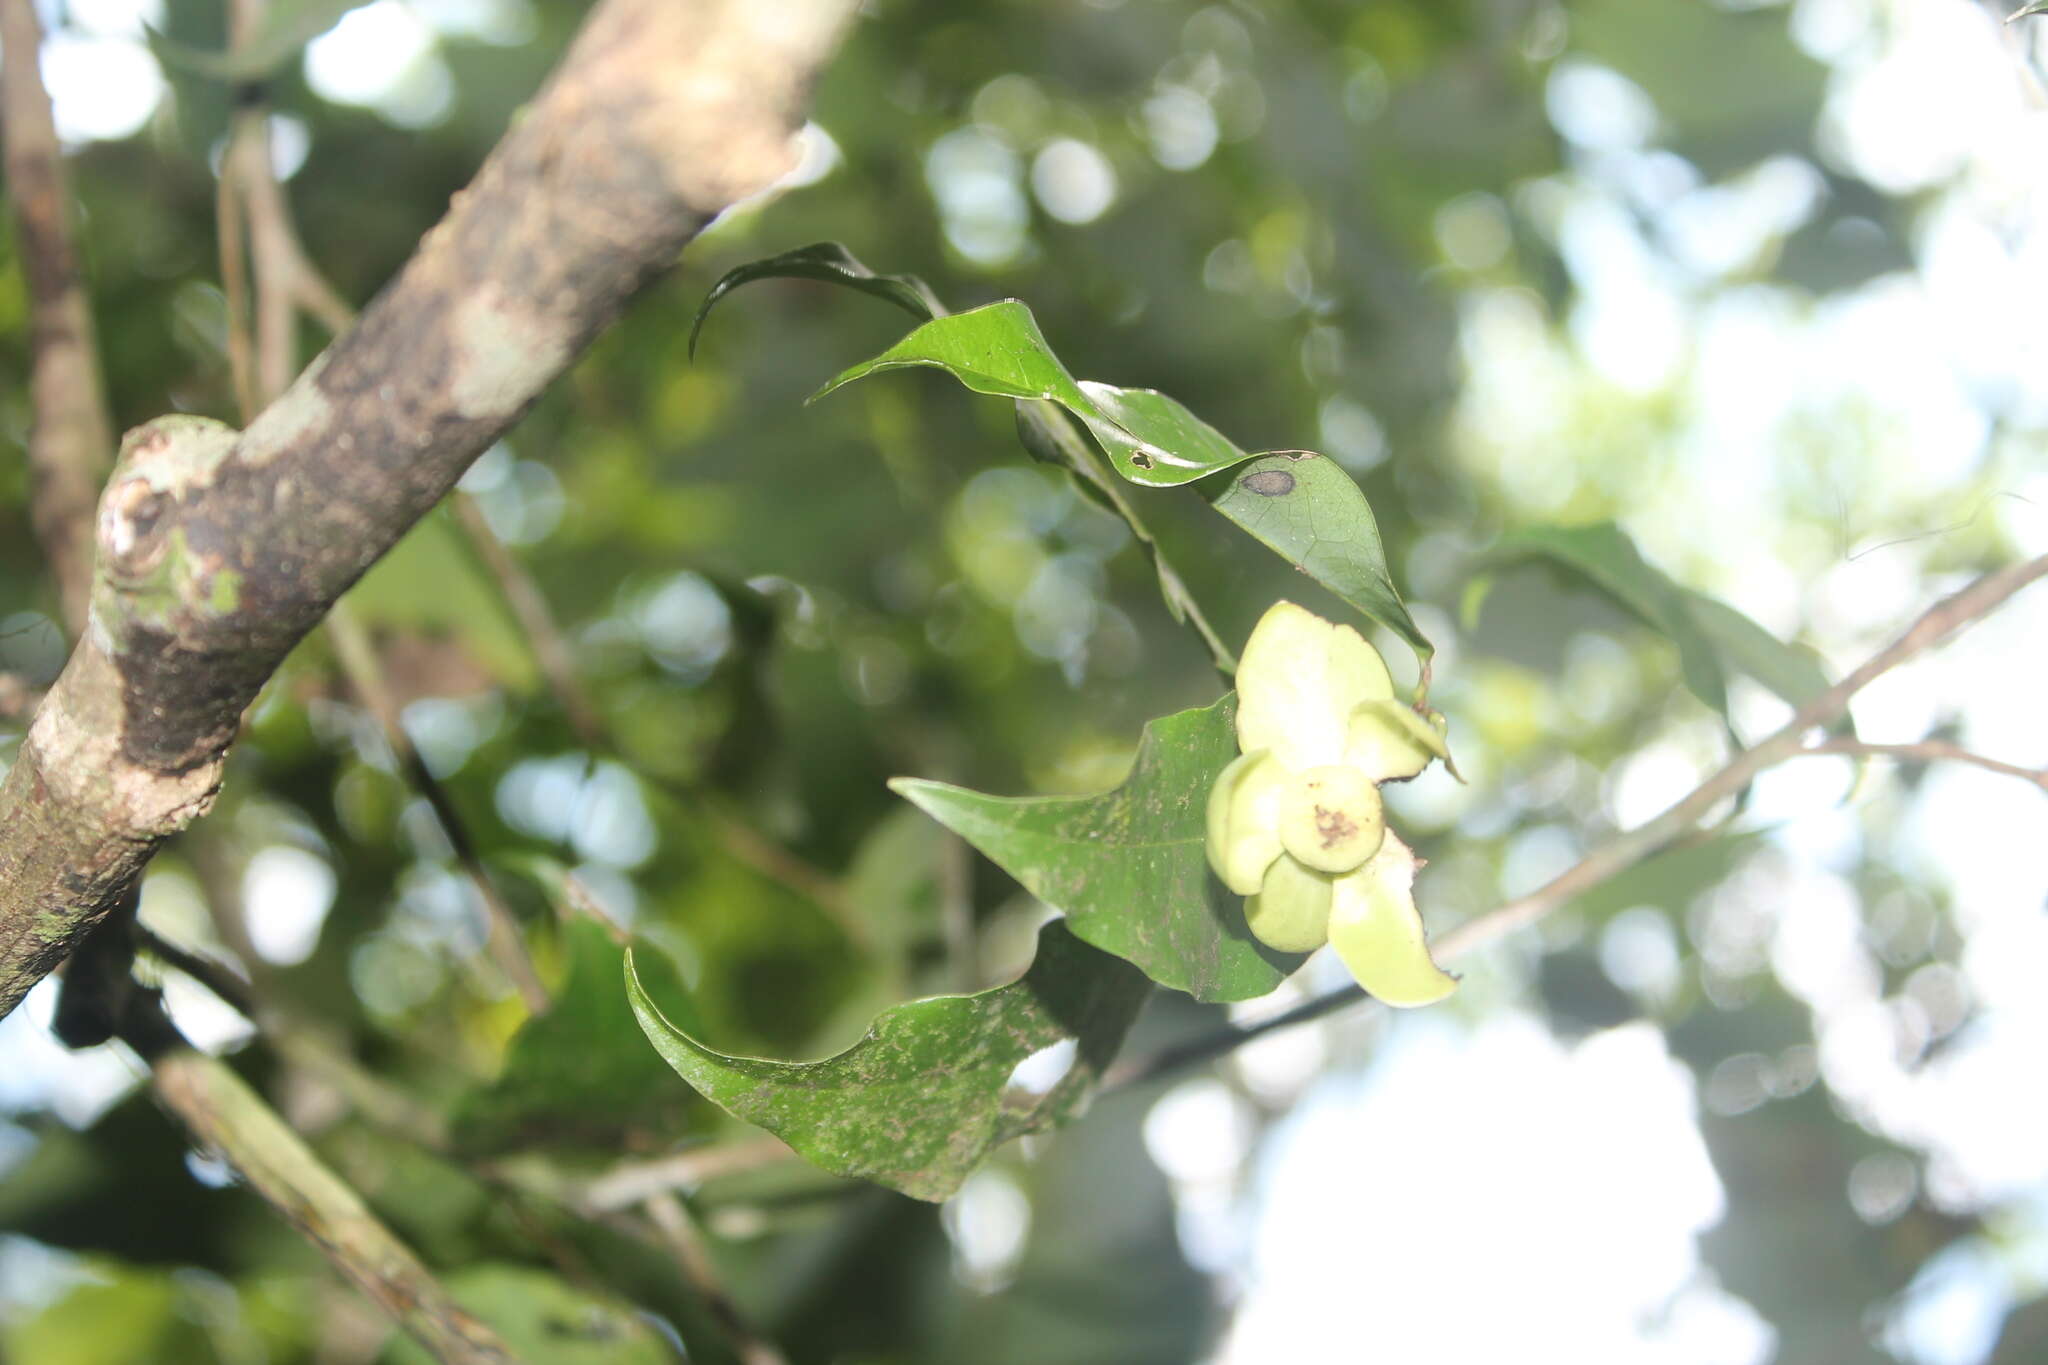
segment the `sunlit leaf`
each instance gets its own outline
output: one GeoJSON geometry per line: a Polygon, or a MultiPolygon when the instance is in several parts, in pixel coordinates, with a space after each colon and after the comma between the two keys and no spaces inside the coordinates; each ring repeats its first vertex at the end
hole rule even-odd
{"type": "Polygon", "coordinates": [[[209,79],[227,82],[247,82],[265,79],[297,54],[304,46],[334,26],[347,13],[366,4],[370,0],[275,0],[260,12],[262,17],[253,35],[233,52],[204,52],[151,29],[146,31],[151,49],[163,64],[209,79]]]}
{"type": "Polygon", "coordinates": [[[2048,0],[2031,0],[2031,2],[2007,16],[2006,22],[2010,23],[2019,19],[2048,12],[2048,0]]]}
{"type": "MultiPolygon", "coordinates": [[[[1729,671],[1744,673],[1796,708],[1805,704],[1833,685],[1818,655],[1804,646],[1782,642],[1747,616],[1715,598],[1689,591],[1686,598],[1695,620],[1709,638],[1729,671]]],[[[1839,725],[1846,731],[1853,732],[1853,722],[1845,711],[1839,725]]]]}
{"type": "Polygon", "coordinates": [[[1679,649],[1682,675],[1690,692],[1725,718],[1729,717],[1728,678],[1745,673],[1795,707],[1829,687],[1829,680],[1811,651],[1782,642],[1728,605],[1683,587],[1645,561],[1631,539],[1611,522],[1575,527],[1542,526],[1519,531],[1504,538],[1488,558],[1499,562],[1539,556],[1579,573],[1618,604],[1670,639],[1679,649]]]}
{"type": "Polygon", "coordinates": [[[1399,634],[1426,664],[1434,649],[1407,611],[1391,579],[1378,526],[1370,505],[1349,475],[1332,459],[1304,451],[1265,455],[1234,474],[1211,498],[1216,510],[1363,613],[1399,634]]]}
{"type": "Polygon", "coordinates": [[[1611,522],[1574,527],[1539,526],[1512,533],[1499,542],[1490,558],[1505,561],[1541,556],[1576,571],[1618,604],[1669,638],[1678,647],[1683,678],[1694,695],[1720,714],[1727,714],[1726,676],[1715,650],[1690,609],[1687,592],[1644,560],[1632,540],[1611,522]]]}
{"type": "Polygon", "coordinates": [[[654,1049],[691,1085],[730,1112],[779,1136],[801,1155],[833,1173],[870,1180],[917,1198],[938,1201],[949,1197],[986,1153],[1016,1136],[1048,1129],[1080,1114],[1098,1077],[1113,1058],[1149,988],[1139,971],[1077,940],[1060,920],[1041,929],[1036,960],[1017,982],[972,995],[934,997],[899,1005],[878,1015],[863,1040],[834,1057],[806,1063],[731,1056],[710,1049],[671,1022],[648,994],[629,954],[625,974],[630,1002],[654,1049]],[[1064,1071],[1011,1081],[1020,1063],[1073,1043],[1064,1071]]]}
{"type": "Polygon", "coordinates": [[[1268,993],[1298,965],[1300,959],[1274,952],[1251,937],[1241,899],[1213,875],[1206,854],[1206,806],[1212,784],[1237,753],[1234,696],[1213,705],[1164,717],[1147,724],[1132,771],[1122,786],[1093,797],[1000,798],[930,781],[898,779],[891,786],[981,850],[1040,899],[1064,912],[1076,935],[1135,964],[1156,982],[1206,1001],[1240,1000],[1268,993]]]}
{"type": "Polygon", "coordinates": [[[942,369],[975,392],[1022,400],[1039,399],[1058,403],[1079,417],[1103,448],[1119,474],[1132,482],[1157,487],[1177,486],[1252,458],[1176,401],[1159,393],[1076,381],[1053,353],[1027,306],[1015,300],[1007,300],[925,323],[881,354],[845,370],[819,390],[814,399],[865,376],[887,370],[919,366],[942,369]]]}
{"type": "Polygon", "coordinates": [[[743,264],[727,272],[712,287],[700,305],[690,330],[689,349],[692,356],[708,313],[725,295],[745,284],[767,278],[798,278],[837,284],[890,302],[922,320],[941,316],[947,311],[921,278],[906,274],[878,274],[867,267],[839,242],[820,242],[743,264]]]}

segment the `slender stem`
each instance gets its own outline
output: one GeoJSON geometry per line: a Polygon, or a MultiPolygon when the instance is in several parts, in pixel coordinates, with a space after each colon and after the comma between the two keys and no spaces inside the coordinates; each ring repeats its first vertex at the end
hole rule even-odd
{"type": "Polygon", "coordinates": [[[1914,762],[1956,762],[1979,767],[1995,773],[2020,778],[2048,791],[2048,768],[2028,767],[2007,762],[1976,753],[1947,740],[1929,739],[1906,743],[1872,743],[1845,737],[1835,737],[1808,745],[1801,752],[1806,755],[1845,755],[1857,757],[1885,757],[1914,762]]]}
{"type": "Polygon", "coordinates": [[[475,554],[499,586],[501,594],[519,622],[550,689],[579,741],[590,750],[610,748],[605,727],[578,676],[571,649],[537,583],[493,530],[474,498],[459,490],[452,495],[453,513],[475,554]]]}
{"type": "Polygon", "coordinates": [[[649,1194],[641,1206],[683,1275],[703,1300],[722,1328],[743,1365],[787,1365],[783,1353],[758,1330],[730,1292],[715,1263],[705,1239],[683,1203],[670,1191],[649,1194]]]}
{"type": "Polygon", "coordinates": [[[49,100],[39,67],[42,36],[32,0],[0,1],[0,49],[4,49],[4,72],[0,72],[0,138],[4,138],[5,175],[19,256],[27,286],[32,343],[31,424],[26,450],[33,475],[32,520],[56,579],[64,617],[74,638],[84,630],[94,570],[93,517],[100,484],[114,454],[114,438],[101,375],[93,318],[78,266],[71,224],[71,200],[49,100]]]}
{"type": "Polygon", "coordinates": [[[663,1157],[623,1162],[569,1193],[569,1203],[596,1212],[612,1212],[632,1207],[659,1192],[690,1189],[709,1180],[771,1166],[793,1158],[793,1152],[778,1139],[766,1137],[700,1147],[663,1157]]]}
{"type": "Polygon", "coordinates": [[[492,880],[466,823],[445,785],[430,771],[404,728],[399,706],[387,687],[366,630],[344,600],[335,604],[327,617],[326,632],[352,688],[378,722],[408,783],[423,795],[442,828],[459,865],[477,893],[486,916],[486,950],[534,1014],[545,1013],[551,1002],[527,952],[518,920],[492,880]]]}
{"type": "MultiPolygon", "coordinates": [[[[1831,740],[1809,746],[1805,737],[1843,713],[1854,695],[1882,674],[1939,644],[2048,573],[2048,555],[1991,572],[1929,608],[1891,644],[1801,708],[1780,730],[1743,752],[1657,817],[1605,844],[1537,890],[1465,922],[1436,941],[1431,951],[1437,959],[1448,962],[1543,918],[1688,833],[1721,802],[1737,794],[1761,772],[1780,763],[1817,752],[1831,752],[1831,740]]],[[[1228,1053],[1257,1037],[1371,998],[1353,985],[1334,991],[1262,1023],[1226,1029],[1144,1058],[1112,1074],[1105,1088],[1120,1091],[1228,1053]]],[[[2035,773],[1971,756],[1965,759],[2034,779],[2035,773]]],[[[1961,750],[1943,757],[1965,758],[1961,750]]]]}
{"type": "Polygon", "coordinates": [[[1125,496],[1121,479],[1107,465],[1091,439],[1083,433],[1076,419],[1062,407],[1047,400],[1028,400],[1018,402],[1020,424],[1028,424],[1051,440],[1063,463],[1077,477],[1100,492],[1152,561],[1164,602],[1175,619],[1186,623],[1202,641],[1219,673],[1227,680],[1235,675],[1236,659],[1207,618],[1145,522],[1125,496]]]}
{"type": "Polygon", "coordinates": [[[233,1009],[252,1020],[257,1019],[259,1010],[248,982],[226,964],[206,955],[165,940],[147,927],[138,923],[136,930],[138,947],[195,980],[233,1009]]]}
{"type": "Polygon", "coordinates": [[[22,720],[33,714],[42,697],[41,690],[30,686],[18,675],[10,673],[0,673],[0,721],[14,722],[22,720]]]}

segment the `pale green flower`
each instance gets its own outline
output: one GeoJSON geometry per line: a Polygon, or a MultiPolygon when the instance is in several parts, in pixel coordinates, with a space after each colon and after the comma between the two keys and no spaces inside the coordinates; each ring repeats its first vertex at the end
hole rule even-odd
{"type": "Polygon", "coordinates": [[[1207,808],[1207,851],[1216,875],[1246,900],[1247,923],[1256,937],[1278,951],[1307,952],[1329,942],[1364,990],[1391,1006],[1427,1005],[1448,996],[1457,984],[1430,957],[1411,887],[1421,861],[1386,828],[1378,784],[1412,777],[1447,752],[1440,729],[1395,698],[1387,668],[1376,650],[1355,631],[1282,600],[1265,613],[1246,645],[1237,673],[1239,757],[1217,778],[1207,808]]]}

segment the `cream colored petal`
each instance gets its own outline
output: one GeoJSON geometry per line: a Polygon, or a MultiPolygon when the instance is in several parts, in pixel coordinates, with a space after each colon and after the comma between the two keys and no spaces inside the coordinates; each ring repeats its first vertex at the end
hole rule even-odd
{"type": "Polygon", "coordinates": [[[1362,702],[1351,714],[1344,761],[1364,771],[1375,783],[1416,777],[1435,758],[1451,760],[1443,731],[1429,719],[1395,699],[1362,702]]]}
{"type": "Polygon", "coordinates": [[[1341,761],[1352,711],[1363,702],[1393,697],[1390,675],[1376,649],[1352,628],[1331,623],[1292,603],[1281,600],[1263,616],[1246,644],[1236,677],[1239,702],[1237,725],[1243,751],[1271,748],[1285,767],[1295,771],[1341,761]]]}
{"type": "Polygon", "coordinates": [[[1383,804],[1374,782],[1357,768],[1339,765],[1314,768],[1290,775],[1279,803],[1278,835],[1283,847],[1304,865],[1321,873],[1346,874],[1360,867],[1379,850],[1385,831],[1383,804]]]}
{"type": "Polygon", "coordinates": [[[1267,871],[1259,894],[1246,900],[1247,925],[1261,942],[1277,950],[1287,952],[1310,952],[1327,941],[1327,927],[1332,905],[1333,878],[1306,868],[1291,857],[1281,856],[1267,871]]]}
{"type": "Polygon", "coordinates": [[[1331,944],[1364,991],[1392,1007],[1412,1007],[1434,1003],[1450,995],[1458,983],[1436,965],[1429,952],[1421,920],[1413,899],[1412,886],[1418,863],[1412,851],[1390,832],[1377,856],[1362,868],[1335,881],[1328,931],[1331,944]]]}
{"type": "Polygon", "coordinates": [[[1279,810],[1288,775],[1270,753],[1263,750],[1242,755],[1223,770],[1212,788],[1206,810],[1207,852],[1211,866],[1222,881],[1240,896],[1257,894],[1268,869],[1283,851],[1278,832],[1279,810]]]}

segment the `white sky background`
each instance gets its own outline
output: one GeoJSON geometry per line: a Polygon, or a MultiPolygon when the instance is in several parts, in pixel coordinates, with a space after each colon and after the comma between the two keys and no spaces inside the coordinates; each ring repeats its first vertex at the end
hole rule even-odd
{"type": "MultiPolygon", "coordinates": [[[[1463,458],[1532,521],[1554,514],[1571,484],[1572,434],[1585,405],[1669,391],[1689,414],[1668,470],[1625,519],[1651,559],[1779,631],[1805,630],[1838,668],[1857,662],[1921,607],[1941,537],[1884,543],[1957,523],[1984,522],[2028,555],[2048,548],[2048,106],[2016,71],[2008,36],[1967,0],[1799,0],[1786,8],[1800,42],[1836,68],[1823,145],[1840,166],[1893,193],[1928,193],[1913,246],[1920,268],[1813,304],[1785,289],[1726,281],[1815,211],[1823,183],[1810,165],[1787,155],[1709,187],[1657,149],[1654,104],[1613,72],[1567,63],[1551,85],[1552,119],[1576,147],[1575,171],[1528,187],[1515,204],[1555,237],[1582,296],[1557,326],[1525,292],[1473,290],[1465,308],[1470,384],[1460,418],[1463,458]],[[1828,534],[1787,478],[1787,431],[1850,410],[1864,415],[1828,534]],[[1758,552],[1731,559],[1729,525],[1758,552]]],[[[1571,1342],[1574,1361],[1754,1365],[1772,1357],[1772,1330],[1699,1265],[1695,1239],[1722,1215],[1723,1195],[1697,1131],[1695,1083],[1647,1022],[1566,1043],[1513,1003],[1521,982],[1505,957],[1472,965],[1463,1005],[1400,1018],[1380,1032],[1363,1071],[1329,1064],[1357,1040],[1343,1023],[1271,1039],[1238,1060],[1243,1084],[1294,1109],[1255,1152],[1243,1102],[1211,1080],[1169,1095],[1147,1137],[1180,1191],[1189,1252],[1236,1283],[1240,1298],[1218,1365],[1292,1360],[1487,1361],[1526,1358],[1534,1342],[1571,1342]],[[1244,1160],[1255,1192],[1248,1214],[1233,1191],[1244,1160]]],[[[1837,808],[1847,767],[1814,761],[1768,775],[1752,807],[1795,869],[1763,908],[1729,893],[1727,915],[1751,920],[1757,959],[1815,1012],[1818,1075],[1861,1122],[1926,1157],[1921,1170],[1875,1170],[1844,1198],[1874,1219],[1896,1214],[1901,1181],[1955,1210],[2000,1209],[2001,1242],[1968,1241],[1929,1264],[1884,1333],[1885,1347],[1914,1365],[1977,1365],[2007,1305],[2048,1285],[2048,1088],[2032,1084],[2048,1029],[2048,876],[2038,855],[2045,811],[2039,791],[1971,769],[1937,771],[1904,811],[1907,868],[1951,890],[1967,940],[1960,970],[1884,998],[1847,871],[1864,853],[1857,810],[1837,808]],[[1902,1064],[1896,1040],[1963,998],[1981,1013],[1931,1064],[1902,1064]]],[[[926,166],[952,244],[971,259],[998,263],[1025,249],[1026,190],[1056,219],[1084,225],[1112,207],[1120,186],[1100,151],[1067,137],[1021,157],[991,131],[1035,118],[1025,82],[994,82],[976,103],[977,125],[933,147],[926,166]]],[[[2048,763],[2039,669],[2048,605],[2036,592],[1950,648],[1880,681],[1856,707],[1865,738],[1910,741],[1959,710],[1963,743],[2018,763],[2048,763]]],[[[415,126],[440,117],[452,92],[436,33],[516,43],[532,20],[523,0],[377,1],[310,46],[305,69],[317,92],[415,126]]],[[[139,32],[152,0],[74,0],[43,54],[61,134],[72,142],[132,135],[166,92],[139,32]]],[[[43,1106],[85,1123],[137,1076],[116,1048],[70,1057],[47,1038],[47,987],[0,1026],[0,1112],[43,1106]]],[[[266,902],[300,909],[273,926],[280,961],[309,952],[332,893],[332,873],[316,854],[281,842],[258,866],[266,902]]],[[[1710,752],[1680,735],[1635,759],[1608,787],[1614,816],[1632,824],[1695,781],[1710,752]]],[[[1171,170],[1201,165],[1223,134],[1206,93],[1174,85],[1146,105],[1154,157],[1171,170]]],[[[1618,983],[1654,993],[1680,967],[1662,918],[1630,921],[1601,947],[1618,983]]],[[[1505,250],[1504,207],[1481,196],[1447,207],[1439,232],[1450,265],[1480,268],[1505,250]]],[[[153,912],[184,924],[191,888],[152,878],[153,912]]],[[[193,999],[179,1017],[217,1044],[239,1030],[193,999]]],[[[1473,794],[1420,788],[1410,795],[1448,821],[1473,794]]],[[[1331,419],[1377,430],[1354,403],[1331,419]]],[[[1757,725],[1783,712],[1751,698],[1757,725]]]]}

